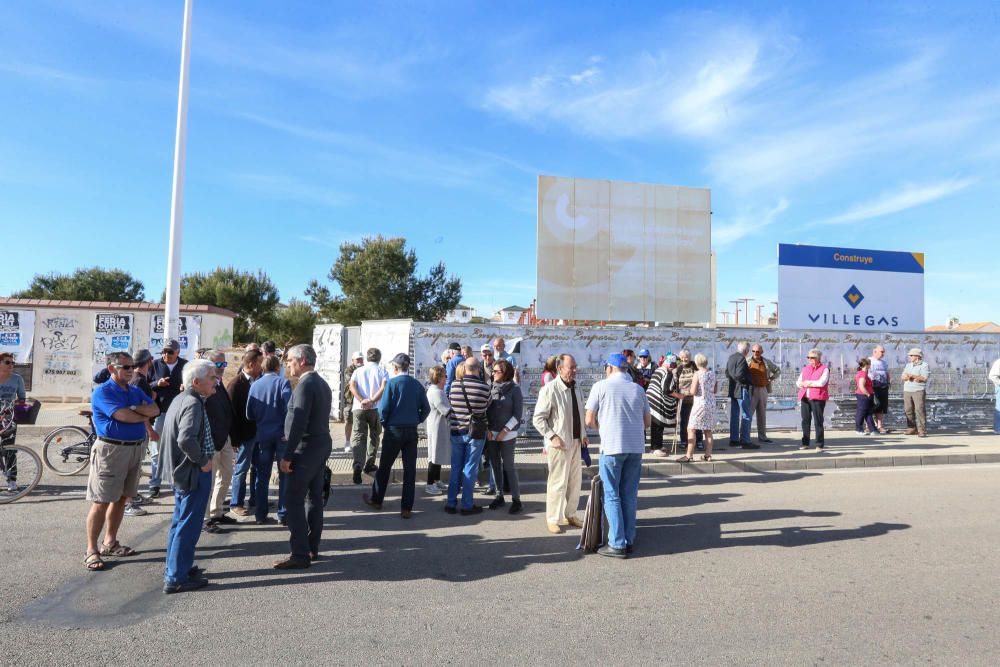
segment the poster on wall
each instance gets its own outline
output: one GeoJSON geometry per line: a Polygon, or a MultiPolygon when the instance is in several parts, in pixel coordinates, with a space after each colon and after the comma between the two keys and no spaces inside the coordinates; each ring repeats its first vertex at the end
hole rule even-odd
{"type": "MultiPolygon", "coordinates": [[[[201,316],[188,316],[180,315],[179,320],[179,326],[177,339],[181,347],[180,356],[186,359],[192,359],[200,344],[201,316]]],[[[160,314],[151,315],[149,349],[153,355],[157,356],[162,349],[164,341],[164,315],[160,314]]]]}
{"type": "Polygon", "coordinates": [[[32,355],[34,338],[35,316],[35,311],[5,310],[0,310],[0,352],[14,353],[16,364],[26,364],[32,362],[32,355]]]}
{"type": "Polygon", "coordinates": [[[132,352],[133,326],[133,315],[128,313],[98,313],[95,317],[95,332],[93,354],[93,370],[95,374],[105,367],[107,355],[113,352],[132,352]]]}
{"type": "Polygon", "coordinates": [[[889,332],[924,331],[924,257],[922,253],[779,244],[778,250],[779,280],[779,323],[782,328],[814,330],[848,330],[889,332]]]}

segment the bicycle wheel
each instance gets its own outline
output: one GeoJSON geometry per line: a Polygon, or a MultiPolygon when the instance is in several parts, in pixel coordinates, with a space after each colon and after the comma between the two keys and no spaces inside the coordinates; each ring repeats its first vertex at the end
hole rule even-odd
{"type": "Polygon", "coordinates": [[[0,505],[15,501],[32,491],[39,483],[42,472],[42,461],[36,452],[26,447],[18,445],[11,445],[0,448],[0,490],[0,505]]]}
{"type": "Polygon", "coordinates": [[[83,428],[75,426],[63,426],[52,431],[45,438],[43,448],[43,457],[45,465],[58,475],[67,476],[79,473],[87,468],[90,460],[91,440],[90,434],[83,428]]]}

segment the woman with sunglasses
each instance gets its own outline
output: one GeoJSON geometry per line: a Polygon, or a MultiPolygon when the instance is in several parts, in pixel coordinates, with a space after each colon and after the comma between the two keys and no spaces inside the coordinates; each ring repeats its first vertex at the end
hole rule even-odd
{"type": "Polygon", "coordinates": [[[518,478],[514,463],[516,438],[523,420],[523,397],[520,388],[514,381],[514,367],[509,361],[501,359],[496,362],[493,368],[493,380],[487,412],[488,431],[485,449],[497,486],[496,498],[488,505],[488,509],[495,510],[505,505],[504,492],[504,483],[505,476],[512,498],[512,503],[508,513],[515,514],[521,511],[522,506],[520,498],[518,478]]]}
{"type": "Polygon", "coordinates": [[[796,382],[800,404],[802,423],[802,444],[798,449],[805,450],[810,449],[810,421],[814,422],[816,437],[816,446],[820,450],[824,449],[824,433],[823,426],[825,405],[829,397],[829,368],[821,363],[821,353],[818,349],[814,348],[807,353],[807,363],[802,369],[796,382]]]}
{"type": "MultiPolygon", "coordinates": [[[[5,445],[13,445],[15,441],[17,428],[14,418],[15,407],[24,404],[26,400],[26,393],[24,379],[18,374],[13,372],[14,363],[14,355],[8,352],[0,353],[0,437],[5,445]]],[[[3,453],[6,486],[4,490],[9,493],[16,493],[17,489],[16,479],[17,471],[16,454],[11,451],[3,453]]]]}

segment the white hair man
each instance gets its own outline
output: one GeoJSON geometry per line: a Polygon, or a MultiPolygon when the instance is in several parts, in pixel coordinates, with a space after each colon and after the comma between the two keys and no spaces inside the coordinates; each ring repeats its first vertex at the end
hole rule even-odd
{"type": "Polygon", "coordinates": [[[212,460],[216,453],[209,416],[205,406],[206,400],[215,393],[217,381],[215,364],[205,358],[187,362],[182,372],[184,390],[172,401],[164,420],[161,442],[164,449],[169,449],[175,498],[175,506],[167,540],[163,591],[168,594],[194,590],[204,587],[209,582],[202,575],[200,568],[194,568],[194,556],[212,486],[212,460]]]}

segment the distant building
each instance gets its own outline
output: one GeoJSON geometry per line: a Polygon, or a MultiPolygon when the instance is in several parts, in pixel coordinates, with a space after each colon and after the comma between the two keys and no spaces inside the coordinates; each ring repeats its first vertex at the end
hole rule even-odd
{"type": "Polygon", "coordinates": [[[502,309],[497,312],[492,319],[496,322],[503,324],[518,324],[523,316],[528,312],[529,309],[514,305],[502,309]]]}
{"type": "Polygon", "coordinates": [[[926,327],[926,331],[932,331],[939,332],[944,331],[974,333],[1000,333],[1000,325],[993,322],[980,322],[963,324],[959,322],[957,318],[951,318],[946,325],[935,325],[926,327]]]}
{"type": "Polygon", "coordinates": [[[464,305],[459,305],[455,308],[447,312],[443,319],[444,322],[453,323],[470,323],[476,315],[475,309],[464,305]]]}

